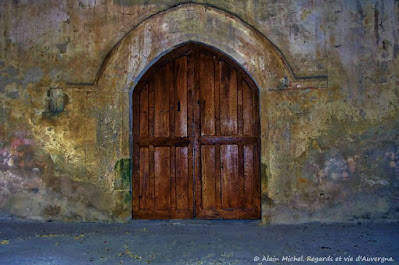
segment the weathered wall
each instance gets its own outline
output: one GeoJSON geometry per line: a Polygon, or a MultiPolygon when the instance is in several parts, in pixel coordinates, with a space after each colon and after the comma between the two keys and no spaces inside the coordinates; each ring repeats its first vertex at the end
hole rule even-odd
{"type": "Polygon", "coordinates": [[[168,1],[116,0],[44,1],[11,0],[0,2],[0,140],[0,210],[7,214],[42,219],[122,221],[130,218],[131,201],[130,194],[129,95],[142,72],[162,54],[182,42],[193,40],[213,45],[238,61],[252,76],[260,89],[262,137],[262,213],[264,222],[289,223],[318,220],[327,221],[352,221],[368,219],[397,220],[399,215],[399,58],[399,1],[199,1],[195,4],[177,6],[183,1],[168,1]]]}

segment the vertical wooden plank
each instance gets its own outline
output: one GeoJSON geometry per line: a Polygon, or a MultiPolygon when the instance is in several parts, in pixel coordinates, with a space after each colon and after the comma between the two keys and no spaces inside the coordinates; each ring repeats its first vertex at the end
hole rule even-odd
{"type": "Polygon", "coordinates": [[[199,56],[199,83],[201,98],[201,135],[215,135],[215,113],[214,90],[214,75],[215,73],[214,60],[212,56],[200,53],[199,56]]]}
{"type": "Polygon", "coordinates": [[[154,154],[154,164],[155,186],[155,210],[170,210],[170,147],[155,147],[154,154]]]}
{"type": "Polygon", "coordinates": [[[256,120],[255,111],[257,107],[254,101],[253,91],[252,90],[245,81],[242,82],[243,88],[243,114],[244,126],[243,131],[244,135],[250,136],[254,136],[255,132],[254,128],[256,124],[256,120]]]}
{"type": "Polygon", "coordinates": [[[238,179],[236,180],[238,188],[241,192],[240,191],[237,195],[239,201],[237,206],[241,209],[244,209],[245,205],[245,193],[244,174],[244,146],[241,144],[239,144],[238,147],[238,179]]]}
{"type": "Polygon", "coordinates": [[[216,136],[220,136],[221,135],[220,128],[220,77],[221,79],[220,73],[221,63],[219,60],[219,58],[216,58],[215,61],[215,90],[214,94],[215,98],[214,97],[215,113],[215,134],[216,136]]]}
{"type": "Polygon", "coordinates": [[[148,102],[149,108],[148,112],[148,117],[149,133],[148,131],[149,137],[153,137],[155,129],[154,130],[155,124],[154,125],[155,111],[155,98],[154,83],[152,80],[148,85],[149,93],[148,102]]]}
{"type": "Polygon", "coordinates": [[[168,84],[171,80],[170,66],[169,68],[168,65],[158,71],[154,78],[155,103],[154,129],[154,137],[165,137],[169,136],[169,88],[168,84]]]}
{"type": "Polygon", "coordinates": [[[136,124],[139,124],[140,132],[140,137],[143,138],[148,137],[148,110],[148,84],[146,84],[143,88],[140,94],[140,117],[139,115],[140,121],[140,122],[136,124]]]}
{"type": "Polygon", "coordinates": [[[238,118],[237,115],[237,82],[236,71],[229,66],[225,63],[221,61],[220,95],[221,100],[220,103],[220,115],[221,131],[221,135],[227,136],[230,135],[236,135],[237,133],[238,118]]]}
{"type": "Polygon", "coordinates": [[[240,208],[240,198],[239,194],[241,191],[239,186],[238,175],[238,145],[221,145],[221,167],[222,189],[222,209],[235,209],[240,208]]]}
{"type": "Polygon", "coordinates": [[[215,202],[217,211],[222,209],[222,186],[221,169],[221,165],[220,146],[222,145],[218,144],[216,145],[215,146],[215,179],[216,183],[215,187],[216,197],[215,202]]]}
{"type": "Polygon", "coordinates": [[[191,186],[189,184],[189,179],[192,176],[189,176],[188,167],[189,160],[188,159],[188,147],[176,147],[176,197],[177,211],[189,211],[189,195],[191,186]]]}
{"type": "Polygon", "coordinates": [[[154,153],[154,149],[153,145],[150,145],[149,148],[149,174],[150,178],[149,185],[149,189],[150,199],[148,203],[149,205],[150,210],[155,210],[155,168],[154,153]]]}
{"type": "Polygon", "coordinates": [[[257,137],[257,145],[254,149],[254,172],[255,170],[254,179],[255,184],[254,207],[259,219],[261,216],[261,170],[260,172],[261,166],[261,161],[260,157],[261,153],[261,142],[260,137],[261,131],[260,127],[259,106],[259,93],[254,91],[254,89],[250,89],[252,90],[253,105],[255,106],[253,110],[253,114],[255,118],[254,135],[258,136],[257,137]]]}
{"type": "Polygon", "coordinates": [[[175,108],[176,88],[174,64],[174,60],[165,66],[166,70],[165,83],[165,87],[169,92],[169,122],[169,137],[174,137],[175,135],[175,108]]]}
{"type": "Polygon", "coordinates": [[[255,159],[254,154],[254,147],[251,145],[245,145],[244,148],[244,183],[245,205],[245,209],[253,209],[254,205],[254,199],[256,191],[255,181],[254,160],[255,159]]]}
{"type": "Polygon", "coordinates": [[[202,202],[201,189],[202,184],[201,175],[201,152],[200,145],[198,141],[201,133],[201,125],[200,114],[201,110],[200,105],[200,97],[199,74],[199,55],[195,45],[193,46],[194,52],[194,81],[194,88],[193,95],[194,103],[193,114],[193,150],[194,172],[194,195],[195,201],[194,216],[201,211],[202,202]]]}
{"type": "MultiPolygon", "coordinates": [[[[214,100],[215,104],[215,136],[221,136],[220,119],[220,74],[221,62],[217,56],[215,59],[215,93],[214,91],[215,96],[214,100]]],[[[215,193],[216,199],[215,197],[216,210],[219,211],[222,209],[222,189],[221,168],[220,145],[218,143],[215,147],[215,176],[216,182],[215,189],[216,195],[215,193]]]]}
{"type": "Polygon", "coordinates": [[[196,146],[195,133],[194,134],[195,127],[194,106],[196,105],[194,92],[195,90],[195,54],[192,49],[187,58],[187,100],[188,100],[187,104],[188,106],[187,123],[188,136],[190,137],[191,143],[188,147],[188,160],[189,164],[188,168],[189,180],[189,209],[192,213],[192,217],[195,218],[195,206],[196,202],[195,197],[195,184],[196,180],[195,178],[196,166],[195,161],[194,150],[196,146]]]}
{"type": "Polygon", "coordinates": [[[176,59],[175,64],[176,88],[176,96],[174,109],[175,115],[175,131],[177,137],[187,137],[187,128],[189,125],[187,122],[187,81],[188,83],[187,76],[187,56],[184,56],[176,59]]]}
{"type": "Polygon", "coordinates": [[[187,175],[188,181],[187,193],[188,195],[188,211],[191,212],[191,217],[194,218],[194,192],[194,177],[193,154],[193,149],[191,144],[187,147],[188,155],[188,159],[187,163],[188,167],[188,177],[187,175]]]}
{"type": "MultiPolygon", "coordinates": [[[[150,181],[149,185],[150,195],[151,200],[150,198],[149,206],[151,210],[155,210],[155,172],[154,166],[155,168],[154,161],[154,146],[150,144],[149,149],[149,167],[150,181]]],[[[152,81],[148,83],[149,95],[148,101],[149,107],[148,113],[149,137],[153,137],[154,135],[154,130],[155,124],[154,126],[155,110],[155,99],[154,82],[152,81]]]]}
{"type": "Polygon", "coordinates": [[[243,115],[243,86],[244,80],[239,76],[237,76],[237,103],[238,107],[237,111],[238,121],[237,120],[238,126],[238,135],[243,135],[243,126],[244,128],[243,122],[244,124],[243,115]]]}
{"type": "Polygon", "coordinates": [[[153,200],[151,195],[153,188],[151,185],[149,171],[149,149],[147,148],[140,148],[140,169],[139,174],[140,182],[140,190],[139,194],[140,202],[140,210],[152,210],[152,205],[153,200]]]}
{"type": "MultiPolygon", "coordinates": [[[[177,206],[176,195],[176,148],[175,146],[171,146],[170,149],[170,155],[169,153],[170,159],[170,209],[172,213],[175,213],[177,206]]],[[[178,164],[180,162],[178,161],[177,161],[178,164]]]]}
{"type": "Polygon", "coordinates": [[[215,209],[216,203],[216,193],[215,158],[215,147],[211,145],[203,145],[201,148],[201,164],[202,186],[202,209],[215,209]]]}

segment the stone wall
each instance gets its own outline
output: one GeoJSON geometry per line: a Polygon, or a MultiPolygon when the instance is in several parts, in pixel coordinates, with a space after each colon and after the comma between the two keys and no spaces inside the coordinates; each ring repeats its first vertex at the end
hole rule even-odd
{"type": "Polygon", "coordinates": [[[37,219],[57,219],[69,221],[125,221],[131,219],[131,140],[130,96],[141,75],[161,56],[184,42],[195,41],[215,47],[234,59],[250,74],[259,87],[261,112],[262,166],[262,220],[266,223],[293,223],[317,221],[399,220],[399,59],[399,1],[257,1],[198,1],[187,3],[178,1],[108,0],[50,1],[5,0],[0,3],[0,143],[0,210],[5,214],[37,219]]]}

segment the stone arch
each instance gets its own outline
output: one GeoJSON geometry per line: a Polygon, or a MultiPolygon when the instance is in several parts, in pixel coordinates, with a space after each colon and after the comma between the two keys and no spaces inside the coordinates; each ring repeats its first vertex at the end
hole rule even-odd
{"type": "Polygon", "coordinates": [[[198,42],[216,48],[235,60],[238,64],[242,66],[253,79],[260,90],[276,87],[281,78],[286,77],[290,80],[295,79],[295,76],[278,48],[257,30],[231,14],[216,8],[201,4],[184,4],[163,11],[146,19],[128,33],[114,48],[104,62],[97,76],[96,83],[99,89],[124,91],[132,89],[146,70],[161,57],[180,45],[190,41],[198,42]]]}

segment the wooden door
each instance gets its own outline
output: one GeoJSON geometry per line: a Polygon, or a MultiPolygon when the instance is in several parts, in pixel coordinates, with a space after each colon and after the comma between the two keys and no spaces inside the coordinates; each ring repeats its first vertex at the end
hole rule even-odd
{"type": "Polygon", "coordinates": [[[256,87],[246,73],[227,57],[207,47],[196,44],[189,44],[175,50],[162,58],[146,72],[133,92],[133,217],[156,219],[197,218],[260,219],[259,128],[258,96],[256,87]]]}

